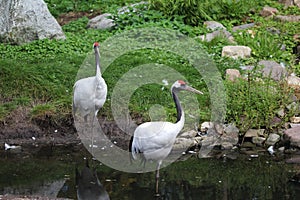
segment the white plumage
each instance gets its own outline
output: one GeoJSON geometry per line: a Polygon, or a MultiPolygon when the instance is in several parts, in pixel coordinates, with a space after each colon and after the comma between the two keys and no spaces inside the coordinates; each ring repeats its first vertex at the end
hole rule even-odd
{"type": "Polygon", "coordinates": [[[107,86],[104,79],[102,77],[100,69],[100,62],[99,45],[96,41],[94,44],[95,57],[96,63],[96,76],[85,78],[79,80],[74,84],[73,107],[73,112],[75,116],[78,111],[80,115],[84,117],[85,122],[87,122],[87,119],[89,115],[93,114],[94,118],[97,114],[100,108],[102,108],[106,100],[107,92],[107,86]]]}
{"type": "Polygon", "coordinates": [[[170,152],[177,136],[183,127],[184,123],[184,116],[178,123],[164,122],[147,122],[137,127],[134,133],[134,138],[132,144],[132,157],[137,160],[137,154],[141,152],[146,160],[152,160],[160,162],[166,158],[170,152]]]}
{"type": "Polygon", "coordinates": [[[137,159],[137,155],[140,154],[144,157],[145,160],[152,160],[157,162],[156,179],[156,194],[158,194],[158,188],[159,170],[163,160],[168,156],[171,151],[173,145],[177,136],[183,128],[185,119],[184,117],[184,113],[180,104],[177,94],[179,91],[184,90],[190,91],[196,93],[201,94],[203,93],[187,85],[184,81],[178,80],[172,85],[171,90],[172,95],[176,106],[177,112],[177,119],[176,123],[157,121],[159,122],[147,122],[142,124],[137,127],[134,133],[131,145],[131,153],[133,159],[137,159]]]}

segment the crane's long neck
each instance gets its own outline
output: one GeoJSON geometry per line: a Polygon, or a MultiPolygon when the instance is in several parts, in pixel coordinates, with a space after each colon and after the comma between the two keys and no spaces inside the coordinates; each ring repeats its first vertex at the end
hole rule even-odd
{"type": "Polygon", "coordinates": [[[177,94],[177,92],[172,89],[172,94],[175,104],[177,112],[177,118],[176,123],[182,120],[184,120],[184,112],[182,108],[179,100],[177,94]]]}
{"type": "Polygon", "coordinates": [[[98,47],[95,47],[95,56],[96,70],[96,75],[97,77],[101,77],[100,62],[100,56],[98,47]]]}

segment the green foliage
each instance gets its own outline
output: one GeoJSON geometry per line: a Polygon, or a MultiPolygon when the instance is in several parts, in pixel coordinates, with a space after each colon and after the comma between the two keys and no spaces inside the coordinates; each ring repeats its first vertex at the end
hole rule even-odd
{"type": "Polygon", "coordinates": [[[202,33],[207,30],[203,27],[193,27],[189,26],[184,23],[183,16],[176,15],[172,16],[167,16],[160,11],[156,10],[150,9],[146,6],[142,4],[142,5],[135,6],[134,11],[132,8],[128,10],[128,12],[121,14],[116,11],[113,12],[113,18],[116,24],[117,25],[113,28],[120,31],[125,29],[129,29],[145,27],[151,27],[149,26],[155,27],[155,26],[173,29],[174,30],[178,30],[182,33],[191,36],[195,36],[202,33]]]}
{"type": "Polygon", "coordinates": [[[286,115],[283,119],[282,123],[278,124],[273,124],[272,121],[280,109],[285,109],[285,106],[289,105],[292,101],[291,100],[292,90],[285,86],[281,86],[276,82],[270,79],[261,77],[258,73],[248,73],[248,79],[238,79],[236,82],[226,81],[226,85],[228,98],[227,107],[227,120],[236,124],[240,129],[240,133],[244,133],[250,128],[265,128],[269,130],[276,128],[280,128],[294,113],[286,113],[286,115]]]}
{"type": "MultiPolygon", "coordinates": [[[[177,71],[189,80],[194,84],[193,86],[201,90],[206,87],[203,80],[199,78],[199,72],[186,61],[179,56],[172,53],[159,50],[149,49],[151,50],[145,49],[144,50],[134,51],[117,58],[111,66],[105,70],[103,76],[110,88],[114,88],[116,84],[122,77],[125,74],[136,67],[151,63],[163,64],[177,71]]],[[[136,116],[142,117],[145,121],[150,119],[149,116],[149,110],[153,105],[158,104],[164,107],[168,111],[167,119],[171,121],[175,121],[176,111],[173,100],[170,93],[170,86],[164,86],[157,84],[147,84],[135,90],[130,99],[129,108],[133,117],[136,116]]],[[[199,101],[203,110],[206,110],[205,117],[208,118],[207,113],[209,109],[209,104],[205,101],[199,101]]],[[[124,85],[122,89],[131,92],[131,87],[127,87],[124,85]]],[[[109,104],[105,104],[103,108],[109,112],[109,104]]],[[[138,76],[136,77],[132,77],[132,80],[142,78],[138,76]]],[[[112,96],[112,90],[109,90],[108,96],[112,96]]],[[[167,74],[164,79],[171,78],[167,74]]],[[[174,83],[169,81],[169,85],[174,83]]]]}
{"type": "Polygon", "coordinates": [[[251,52],[253,57],[255,58],[264,59],[275,59],[275,60],[280,62],[281,61],[287,60],[291,57],[290,56],[287,51],[281,50],[281,49],[284,44],[283,38],[279,35],[277,34],[273,34],[265,30],[266,31],[254,31],[250,33],[246,31],[235,34],[235,38],[238,43],[238,44],[248,46],[251,48],[252,52],[251,52]]]}
{"type": "Polygon", "coordinates": [[[48,0],[44,1],[47,3],[48,8],[52,14],[53,15],[56,17],[63,13],[74,11],[87,11],[95,9],[99,9],[99,5],[101,5],[101,1],[99,0],[88,0],[84,1],[76,0],[48,0]]]}
{"type": "Polygon", "coordinates": [[[63,31],[66,32],[78,33],[79,32],[85,33],[86,31],[86,27],[89,19],[87,17],[83,17],[81,18],[80,18],[74,21],[72,21],[64,26],[63,27],[63,31]]]}
{"type": "Polygon", "coordinates": [[[200,25],[203,21],[208,20],[214,20],[218,21],[226,19],[229,20],[235,19],[240,20],[245,19],[250,13],[248,12],[262,6],[259,1],[238,0],[221,0],[223,1],[216,0],[210,1],[212,0],[187,0],[189,1],[183,0],[150,0],[150,4],[154,9],[159,10],[168,16],[172,16],[176,15],[183,16],[185,23],[192,25],[200,25]]]}
{"type": "MultiPolygon", "coordinates": [[[[179,31],[184,34],[193,37],[204,34],[208,32],[202,24],[203,20],[216,20],[222,22],[229,30],[234,25],[255,21],[257,25],[251,30],[256,34],[252,35],[245,31],[233,33],[235,39],[238,44],[252,47],[252,57],[244,60],[235,60],[220,56],[223,46],[232,44],[224,38],[218,37],[210,42],[198,41],[215,62],[223,77],[227,68],[238,69],[240,65],[253,64],[262,59],[271,59],[290,64],[293,72],[300,75],[300,66],[293,63],[295,59],[291,52],[296,43],[293,39],[293,35],[300,32],[299,27],[294,23],[287,22],[283,23],[263,18],[257,13],[263,5],[275,6],[282,14],[299,14],[298,10],[293,7],[284,9],[282,5],[272,0],[257,1],[235,0],[210,1],[206,0],[150,0],[150,7],[141,5],[123,14],[117,13],[117,8],[139,0],[88,0],[84,1],[72,0],[46,0],[51,13],[56,16],[69,12],[89,12],[97,10],[102,12],[111,11],[117,26],[112,30],[105,31],[86,29],[88,18],[83,17],[69,23],[62,27],[66,35],[67,40],[41,40],[18,46],[4,44],[0,44],[0,120],[5,118],[8,114],[19,106],[27,106],[32,108],[31,117],[40,117],[46,114],[56,116],[71,114],[71,105],[72,89],[78,69],[89,52],[92,52],[92,44],[96,41],[101,42],[113,35],[128,29],[133,29],[143,27],[162,27],[179,31]],[[271,26],[279,30],[281,34],[273,34],[266,29],[271,26]],[[279,50],[283,43],[286,47],[285,51],[279,50]]],[[[281,87],[270,80],[255,81],[257,75],[251,74],[249,82],[241,80],[236,84],[226,82],[228,98],[227,121],[234,122],[244,130],[251,127],[264,127],[271,128],[270,121],[275,115],[275,110],[283,107],[290,102],[287,98],[290,92],[285,87],[281,87]]],[[[201,110],[201,120],[210,120],[210,101],[204,80],[194,68],[184,59],[173,53],[150,49],[128,53],[115,60],[106,70],[103,75],[109,87],[107,102],[102,110],[104,115],[111,116],[110,99],[114,87],[120,78],[131,69],[142,64],[153,63],[164,64],[173,68],[180,73],[197,88],[206,94],[198,97],[201,110]]],[[[167,112],[167,119],[173,121],[175,117],[175,109],[167,87],[162,91],[161,85],[151,84],[137,89],[130,100],[130,110],[132,115],[141,117],[145,120],[149,120],[149,110],[153,105],[161,104],[167,112]]]]}
{"type": "Polygon", "coordinates": [[[113,5],[119,6],[123,6],[128,3],[131,3],[138,2],[138,0],[83,0],[85,1],[79,0],[45,0],[49,9],[53,16],[57,17],[62,14],[64,13],[71,12],[77,12],[81,11],[86,12],[91,12],[95,10],[101,10],[103,13],[108,11],[111,7],[116,7],[113,5]]]}

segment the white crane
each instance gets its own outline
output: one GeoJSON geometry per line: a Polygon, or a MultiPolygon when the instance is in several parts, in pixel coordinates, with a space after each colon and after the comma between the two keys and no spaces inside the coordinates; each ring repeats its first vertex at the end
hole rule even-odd
{"type": "Polygon", "coordinates": [[[157,161],[156,176],[156,194],[159,195],[158,191],[159,171],[161,165],[163,160],[168,156],[171,150],[177,136],[182,129],[184,125],[185,120],[184,116],[184,112],[182,108],[179,100],[177,94],[179,91],[184,90],[192,92],[199,94],[203,94],[202,92],[195,89],[189,86],[182,80],[178,80],[172,85],[171,90],[172,95],[176,106],[177,114],[177,119],[176,123],[166,122],[162,121],[152,122],[147,122],[140,125],[135,130],[131,144],[131,153],[133,159],[137,159],[137,155],[141,154],[146,161],[148,160],[157,161]]]}
{"type": "Polygon", "coordinates": [[[99,110],[104,104],[106,100],[107,92],[107,86],[104,79],[102,77],[100,68],[100,64],[99,43],[95,41],[94,46],[95,55],[96,69],[96,76],[89,77],[78,80],[74,85],[73,106],[73,110],[74,116],[78,110],[80,113],[84,118],[85,122],[87,122],[87,119],[89,115],[93,114],[93,118],[98,115],[97,114],[99,110]]]}
{"type": "MultiPolygon", "coordinates": [[[[91,122],[93,127],[94,119],[95,119],[100,108],[102,108],[106,100],[107,92],[107,86],[104,79],[102,77],[100,67],[100,62],[99,43],[95,42],[93,46],[94,48],[96,68],[96,75],[91,77],[84,78],[77,81],[74,85],[73,104],[72,103],[73,109],[73,113],[75,120],[77,112],[84,117],[84,122],[87,123],[88,121],[88,116],[92,115],[92,119],[91,122]]],[[[91,144],[92,150],[94,146],[93,130],[93,129],[92,130],[91,144]]]]}

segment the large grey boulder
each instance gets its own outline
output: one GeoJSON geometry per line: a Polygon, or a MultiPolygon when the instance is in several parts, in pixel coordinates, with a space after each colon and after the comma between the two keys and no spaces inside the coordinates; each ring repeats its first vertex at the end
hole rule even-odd
{"type": "Polygon", "coordinates": [[[0,42],[15,44],[19,44],[26,43],[36,40],[49,38],[50,39],[65,39],[65,36],[60,26],[55,19],[51,14],[48,9],[46,3],[42,0],[0,0],[0,42]]]}

